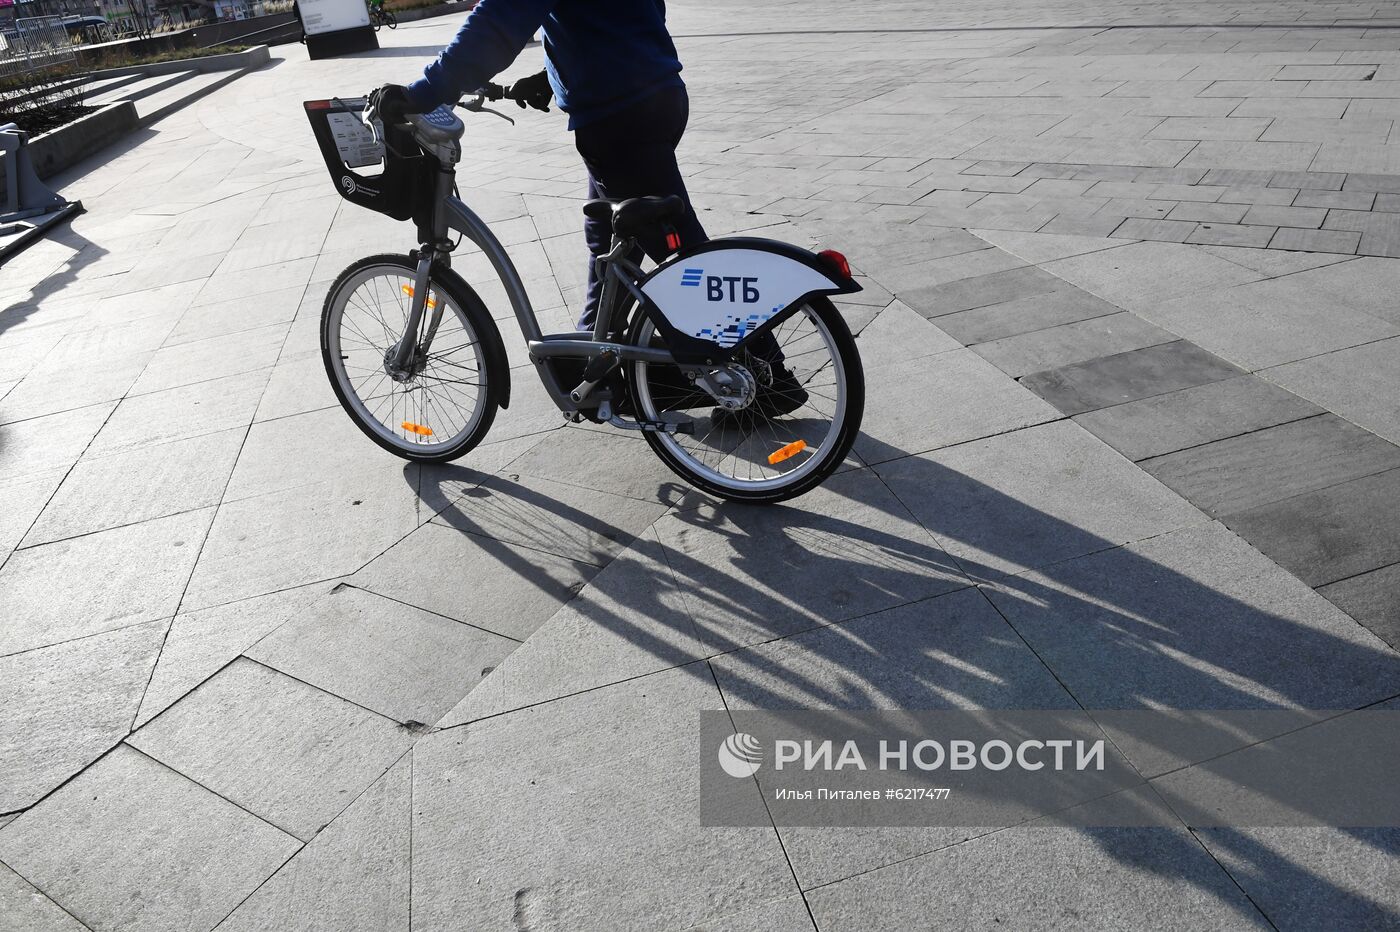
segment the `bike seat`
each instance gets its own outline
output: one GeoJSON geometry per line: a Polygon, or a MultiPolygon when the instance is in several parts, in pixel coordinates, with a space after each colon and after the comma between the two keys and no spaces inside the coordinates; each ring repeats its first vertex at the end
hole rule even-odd
{"type": "Polygon", "coordinates": [[[668,222],[680,219],[685,214],[686,204],[680,196],[673,195],[665,197],[649,196],[621,200],[597,199],[588,201],[583,208],[585,215],[591,219],[608,222],[617,235],[624,238],[635,238],[668,222]]]}

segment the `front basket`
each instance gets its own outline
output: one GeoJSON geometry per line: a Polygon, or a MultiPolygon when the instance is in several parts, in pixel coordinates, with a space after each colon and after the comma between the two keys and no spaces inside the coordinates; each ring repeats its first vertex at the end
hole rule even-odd
{"type": "Polygon", "coordinates": [[[398,127],[388,127],[388,146],[376,139],[360,120],[366,104],[365,98],[304,101],[304,109],[330,174],[340,194],[353,203],[401,220],[411,219],[423,199],[431,196],[434,166],[409,133],[398,127]],[[354,169],[372,167],[379,169],[378,174],[362,174],[354,169]]]}

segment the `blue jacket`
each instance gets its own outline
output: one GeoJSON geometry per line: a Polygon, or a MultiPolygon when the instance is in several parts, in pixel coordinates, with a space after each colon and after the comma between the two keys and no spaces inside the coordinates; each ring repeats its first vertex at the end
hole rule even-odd
{"type": "Polygon", "coordinates": [[[570,130],[616,112],[668,86],[682,86],[679,57],[665,24],[665,0],[480,0],[448,47],[425,69],[424,77],[409,85],[408,92],[414,103],[426,109],[451,101],[481,86],[509,65],[542,26],[548,74],[558,104],[570,117],[570,130]]]}

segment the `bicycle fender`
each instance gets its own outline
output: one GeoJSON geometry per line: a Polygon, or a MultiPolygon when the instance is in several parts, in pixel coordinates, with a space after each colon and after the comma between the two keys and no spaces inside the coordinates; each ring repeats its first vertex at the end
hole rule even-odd
{"type": "Polygon", "coordinates": [[[645,279],[640,288],[662,319],[656,321],[678,357],[701,354],[726,358],[738,343],[764,326],[774,326],[813,296],[859,292],[862,287],[811,252],[786,243],[758,238],[736,237],[712,241],[683,251],[663,263],[645,279]]]}
{"type": "Polygon", "coordinates": [[[451,287],[468,296],[479,310],[470,323],[479,330],[478,336],[482,343],[488,377],[495,386],[499,386],[499,408],[508,409],[511,392],[511,378],[507,352],[499,329],[486,306],[478,294],[460,275],[450,268],[436,268],[433,273],[451,287]]]}

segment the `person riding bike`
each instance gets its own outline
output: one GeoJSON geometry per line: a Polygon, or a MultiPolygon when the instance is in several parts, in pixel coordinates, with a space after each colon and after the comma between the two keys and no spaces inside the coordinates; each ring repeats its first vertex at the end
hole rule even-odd
{"type": "MultiPolygon", "coordinates": [[[[507,94],[519,103],[547,112],[552,98],[567,115],[577,149],[588,169],[588,196],[616,201],[639,196],[679,196],[687,206],[674,225],[683,246],[705,242],[708,238],[693,209],[675,155],[689,117],[689,99],[677,51],[665,23],[665,0],[612,0],[606,4],[579,0],[480,0],[445,51],[409,86],[385,85],[376,100],[381,113],[430,111],[478,88],[511,64],[539,29],[543,32],[546,70],[514,82],[507,94]]],[[[791,412],[807,402],[807,393],[783,365],[776,343],[770,337],[753,351],[771,366],[770,385],[757,404],[770,416],[791,412]]],[[[579,329],[592,329],[603,290],[594,258],[608,253],[612,230],[608,220],[586,218],[584,231],[590,255],[585,305],[579,319],[579,329]]],[[[639,249],[658,262],[671,253],[660,228],[639,239],[639,249]]]]}

